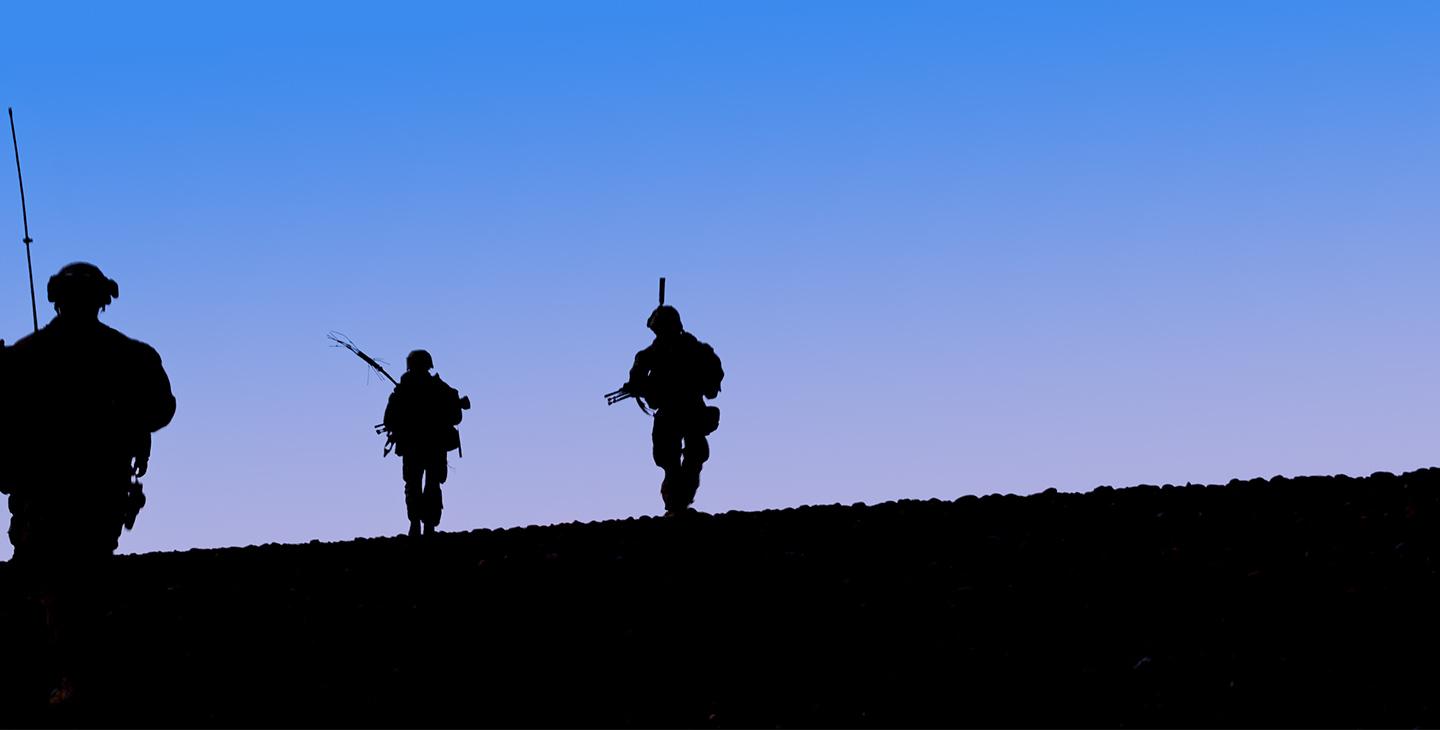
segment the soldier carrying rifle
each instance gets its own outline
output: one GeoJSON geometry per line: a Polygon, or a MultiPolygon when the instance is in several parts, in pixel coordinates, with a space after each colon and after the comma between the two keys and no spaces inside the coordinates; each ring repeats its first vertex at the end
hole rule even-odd
{"type": "Polygon", "coordinates": [[[710,453],[707,437],[718,428],[719,409],[704,402],[718,396],[724,374],[720,360],[711,347],[684,330],[678,309],[664,304],[665,279],[660,278],[660,304],[649,316],[646,325],[655,335],[654,341],[636,355],[626,383],[618,390],[606,395],[609,404],[634,397],[643,412],[655,411],[652,432],[653,459],[664,471],[661,492],[668,518],[693,513],[691,507],[698,489],[701,470],[710,453]]]}

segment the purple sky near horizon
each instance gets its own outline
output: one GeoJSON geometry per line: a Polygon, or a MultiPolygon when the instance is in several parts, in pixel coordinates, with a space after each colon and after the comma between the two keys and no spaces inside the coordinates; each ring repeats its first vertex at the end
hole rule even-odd
{"type": "MultiPolygon", "coordinates": [[[[441,375],[473,399],[446,492],[445,530],[620,518],[662,511],[645,418],[631,405],[604,406],[642,346],[659,275],[688,327],[725,359],[722,416],[696,506],[708,512],[1147,483],[1212,483],[1260,476],[1404,471],[1437,463],[1437,321],[1432,303],[1440,161],[1440,4],[1097,2],[717,3],[309,4],[29,4],[9,9],[0,66],[0,105],[15,107],[43,321],[45,279],[67,261],[92,260],[120,283],[122,297],[101,317],[161,351],[180,404],[174,424],[156,435],[148,504],[122,553],[397,534],[406,528],[398,459],[383,459],[376,434],[388,386],[324,337],[336,329],[399,370],[409,349],[430,349],[441,375]]],[[[0,337],[13,342],[31,329],[17,189],[1,194],[0,337]]]]}

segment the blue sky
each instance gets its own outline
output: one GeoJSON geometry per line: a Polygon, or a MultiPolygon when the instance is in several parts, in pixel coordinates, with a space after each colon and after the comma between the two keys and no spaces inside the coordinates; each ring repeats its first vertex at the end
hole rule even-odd
{"type": "MultiPolygon", "coordinates": [[[[709,511],[1147,483],[1222,482],[1235,477],[1407,470],[1435,463],[1437,324],[1432,298],[1440,175],[1440,7],[1432,3],[1094,2],[261,4],[27,4],[6,10],[11,31],[0,49],[0,101],[17,113],[38,284],[67,261],[92,260],[120,282],[122,295],[104,319],[162,352],[180,403],[175,423],[157,435],[148,504],[124,552],[394,534],[405,528],[399,465],[373,433],[389,389],[350,354],[326,347],[325,332],[338,329],[398,368],[411,348],[430,349],[440,374],[476,402],[462,427],[466,456],[453,459],[443,530],[652,515],[662,510],[644,415],[600,398],[623,381],[662,276],[689,329],[716,347],[727,368],[721,420],[696,507],[709,511]]],[[[31,329],[17,193],[0,213],[14,248],[0,263],[0,336],[12,341],[31,329]]]]}

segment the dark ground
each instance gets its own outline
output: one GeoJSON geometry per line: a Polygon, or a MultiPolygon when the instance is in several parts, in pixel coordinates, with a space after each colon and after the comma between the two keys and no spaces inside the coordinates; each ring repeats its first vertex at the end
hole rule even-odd
{"type": "MultiPolygon", "coordinates": [[[[1435,537],[1440,523],[1440,468],[1406,474],[1236,481],[1223,486],[1100,488],[1085,494],[1010,495],[700,516],[682,523],[653,518],[439,535],[424,543],[392,538],[119,557],[104,691],[76,709],[41,708],[45,690],[23,668],[33,649],[23,639],[8,641],[1,720],[9,725],[70,724],[113,726],[702,726],[1407,727],[1440,725],[1435,537]]],[[[11,637],[19,609],[7,599],[1,619],[11,637]]]]}

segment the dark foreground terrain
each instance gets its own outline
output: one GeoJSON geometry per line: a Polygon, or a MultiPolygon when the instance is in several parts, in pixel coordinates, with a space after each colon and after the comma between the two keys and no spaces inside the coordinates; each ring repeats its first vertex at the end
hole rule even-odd
{"type": "MultiPolygon", "coordinates": [[[[107,726],[886,726],[1201,726],[1407,727],[1440,725],[1440,615],[1437,611],[1436,531],[1440,524],[1440,469],[1405,474],[1235,481],[1223,486],[1100,488],[1088,493],[982,497],[700,516],[683,523],[652,518],[440,535],[430,541],[384,538],[332,544],[278,545],[122,557],[108,631],[106,688],[85,707],[57,710],[25,704],[44,694],[22,669],[31,649],[21,637],[6,645],[3,719],[10,724],[87,724],[107,726]]],[[[9,635],[20,610],[7,600],[3,619],[9,635]]]]}

